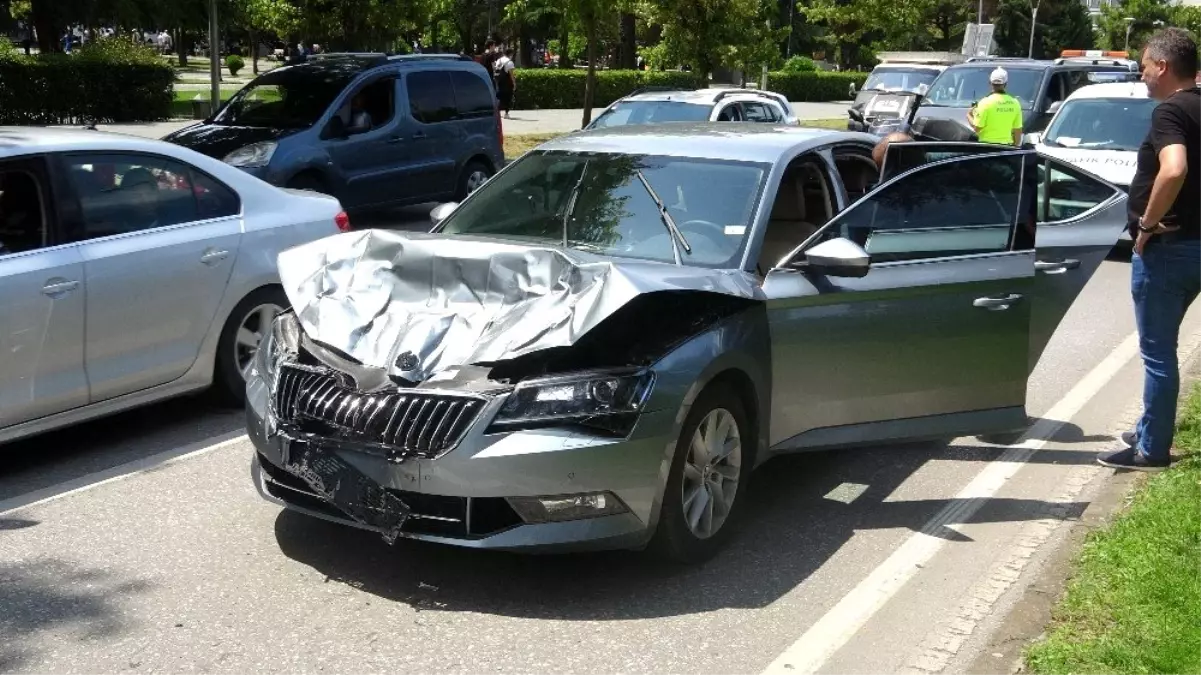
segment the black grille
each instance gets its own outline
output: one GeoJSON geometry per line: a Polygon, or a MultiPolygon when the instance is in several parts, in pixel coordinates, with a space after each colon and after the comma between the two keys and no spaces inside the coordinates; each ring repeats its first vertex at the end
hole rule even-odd
{"type": "Polygon", "coordinates": [[[334,375],[285,364],[281,368],[275,394],[275,411],[282,423],[298,426],[301,431],[346,441],[388,446],[393,449],[392,458],[417,457],[432,458],[443,454],[457,443],[483,408],[484,400],[473,397],[403,391],[363,393],[343,384],[334,375]]]}

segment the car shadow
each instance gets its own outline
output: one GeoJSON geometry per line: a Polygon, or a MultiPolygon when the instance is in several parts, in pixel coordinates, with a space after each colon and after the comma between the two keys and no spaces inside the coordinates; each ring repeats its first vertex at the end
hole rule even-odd
{"type": "MultiPolygon", "coordinates": [[[[523,618],[583,621],[655,618],[733,608],[761,608],[779,599],[821,568],[860,530],[919,530],[957,499],[890,500],[897,488],[931,460],[1000,455],[1001,449],[927,445],[784,456],[774,459],[752,477],[742,527],[715,558],[696,567],[665,564],[637,552],[535,555],[483,551],[405,540],[390,547],[374,534],[283,511],[276,520],[276,538],[284,555],[339,581],[379,597],[425,610],[474,612],[523,618]],[[866,488],[849,503],[825,496],[846,483],[866,488]]],[[[968,522],[1016,522],[1048,518],[1071,519],[1081,515],[1086,504],[1000,498],[985,500],[968,522]]],[[[927,533],[956,543],[971,540],[950,527],[927,533]]]]}

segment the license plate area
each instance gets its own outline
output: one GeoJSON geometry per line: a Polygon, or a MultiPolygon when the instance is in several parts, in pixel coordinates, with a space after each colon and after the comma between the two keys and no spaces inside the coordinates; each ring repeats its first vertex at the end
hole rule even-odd
{"type": "Polygon", "coordinates": [[[390,544],[395,542],[411,513],[410,507],[398,497],[375,482],[332,451],[308,441],[281,437],[284,470],[300,479],[318,496],[356,521],[379,530],[384,539],[390,544]]]}

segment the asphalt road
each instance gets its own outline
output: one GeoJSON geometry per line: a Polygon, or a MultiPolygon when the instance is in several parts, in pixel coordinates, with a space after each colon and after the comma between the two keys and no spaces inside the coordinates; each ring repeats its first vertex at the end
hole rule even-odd
{"type": "MultiPolygon", "coordinates": [[[[240,439],[241,415],[196,398],[167,403],[3,447],[0,465],[0,671],[79,672],[761,672],[774,663],[775,672],[935,672],[960,670],[987,639],[989,627],[1055,541],[1056,525],[1079,514],[1109,473],[1091,462],[1128,420],[1141,382],[1133,348],[1128,261],[1106,261],[1070,312],[1029,383],[1029,413],[1039,421],[1025,439],[958,439],[948,445],[899,446],[775,459],[754,477],[748,526],[718,558],[701,567],[681,569],[654,564],[634,552],[539,557],[479,552],[403,541],[390,548],[375,536],[287,513],[260,500],[249,481],[250,444],[240,439]]],[[[1201,308],[1194,308],[1182,344],[1201,340],[1201,308]]]]}

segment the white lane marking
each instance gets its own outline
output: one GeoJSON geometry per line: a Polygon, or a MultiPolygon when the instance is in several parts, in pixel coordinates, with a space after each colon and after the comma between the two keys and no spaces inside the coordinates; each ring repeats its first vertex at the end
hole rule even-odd
{"type": "Polygon", "coordinates": [[[157,469],[164,466],[183,461],[248,440],[248,436],[243,432],[228,432],[207,439],[145,457],[114,467],[82,476],[12,498],[0,501],[0,516],[50,502],[157,469]]]}
{"type": "Polygon", "coordinates": [[[843,483],[824,496],[825,499],[835,501],[846,504],[850,504],[864,494],[869,487],[868,485],[852,483],[843,483]]]}
{"type": "Polygon", "coordinates": [[[865,625],[947,542],[938,533],[949,526],[967,520],[1016,474],[1034,454],[1088,403],[1138,352],[1138,333],[1132,333],[1083,378],[1012,446],[997,459],[990,463],[945,507],[905,542],[771,663],[764,674],[814,674],[865,625]]]}

